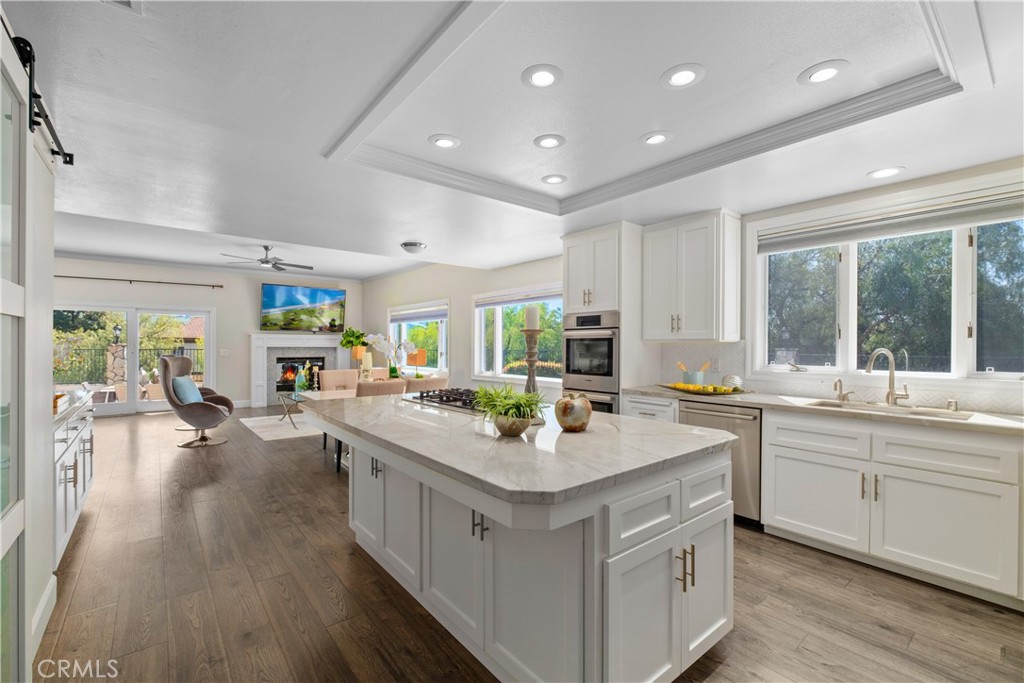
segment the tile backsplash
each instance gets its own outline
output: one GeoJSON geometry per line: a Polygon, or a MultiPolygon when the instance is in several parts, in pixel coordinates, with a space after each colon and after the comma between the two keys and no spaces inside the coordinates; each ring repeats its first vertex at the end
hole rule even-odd
{"type": "MultiPolygon", "coordinates": [[[[689,341],[661,344],[661,382],[668,383],[682,381],[682,373],[675,364],[682,360],[690,369],[697,370],[705,361],[717,359],[718,371],[705,371],[705,383],[719,383],[723,375],[734,374],[744,378],[744,387],[763,393],[794,395],[821,398],[834,398],[835,393],[832,388],[833,378],[782,375],[770,380],[748,379],[745,368],[746,356],[746,342],[724,343],[708,341],[689,341]]],[[[934,381],[928,389],[916,387],[911,379],[909,385],[911,397],[909,404],[919,406],[945,407],[947,399],[957,398],[961,410],[1024,415],[1024,387],[1019,382],[993,389],[957,386],[952,381],[949,388],[934,389],[934,381]]],[[[855,392],[853,399],[861,401],[884,401],[885,387],[850,384],[843,389],[855,392]]],[[[905,381],[897,374],[897,389],[905,381]]]]}

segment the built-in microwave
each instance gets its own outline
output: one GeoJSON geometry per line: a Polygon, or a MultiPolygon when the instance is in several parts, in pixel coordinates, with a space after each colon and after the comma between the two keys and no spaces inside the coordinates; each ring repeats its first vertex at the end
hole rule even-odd
{"type": "Polygon", "coordinates": [[[564,350],[562,385],[564,389],[617,395],[619,391],[619,313],[614,311],[568,315],[563,320],[564,329],[563,334],[564,350]]]}

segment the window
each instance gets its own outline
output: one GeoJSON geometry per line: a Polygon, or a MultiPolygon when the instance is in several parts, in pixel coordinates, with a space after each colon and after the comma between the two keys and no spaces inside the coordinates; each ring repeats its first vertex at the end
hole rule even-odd
{"type": "Polygon", "coordinates": [[[441,301],[389,309],[389,334],[392,340],[399,344],[405,341],[411,341],[417,348],[425,351],[424,363],[420,365],[408,364],[405,356],[399,357],[399,366],[406,368],[422,368],[427,370],[444,371],[448,369],[448,346],[447,342],[448,316],[448,301],[441,301]]]}
{"type": "Polygon", "coordinates": [[[560,284],[537,289],[481,295],[475,298],[476,331],[475,340],[475,375],[496,377],[527,376],[525,337],[523,333],[526,305],[535,305],[539,308],[541,333],[538,340],[538,360],[536,374],[538,378],[560,379],[562,375],[563,344],[562,339],[562,298],[560,284]]]}
{"type": "Polygon", "coordinates": [[[768,257],[768,328],[767,363],[781,365],[791,362],[804,365],[834,366],[836,361],[837,271],[839,251],[835,246],[773,254],[768,257]]]}
{"type": "MultiPolygon", "coordinates": [[[[919,223],[887,235],[876,229],[827,229],[810,235],[778,230],[758,234],[763,313],[758,325],[760,367],[793,363],[813,367],[833,366],[846,371],[864,370],[871,351],[884,346],[894,353],[897,371],[959,376],[981,373],[1021,373],[1024,369],[1024,220],[1011,220],[925,231],[919,223]],[[855,333],[844,335],[844,326],[855,333]],[[829,239],[833,244],[815,244],[829,239]]],[[[887,370],[884,358],[878,369],[887,370]]]]}
{"type": "Polygon", "coordinates": [[[978,227],[976,234],[976,262],[974,270],[976,281],[976,343],[975,366],[978,372],[1024,372],[1024,221],[1017,220],[978,227]]]}

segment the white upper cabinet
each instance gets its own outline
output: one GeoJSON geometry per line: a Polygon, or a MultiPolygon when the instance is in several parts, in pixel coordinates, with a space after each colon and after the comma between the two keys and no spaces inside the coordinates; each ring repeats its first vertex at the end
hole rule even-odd
{"type": "Polygon", "coordinates": [[[563,253],[564,282],[563,305],[565,313],[596,311],[619,311],[619,273],[620,253],[619,246],[620,234],[617,226],[609,226],[570,235],[564,238],[563,253]]]}
{"type": "Polygon", "coordinates": [[[695,340],[738,341],[740,337],[740,218],[722,210],[693,215],[645,227],[642,241],[643,275],[643,318],[644,340],[695,340]]]}

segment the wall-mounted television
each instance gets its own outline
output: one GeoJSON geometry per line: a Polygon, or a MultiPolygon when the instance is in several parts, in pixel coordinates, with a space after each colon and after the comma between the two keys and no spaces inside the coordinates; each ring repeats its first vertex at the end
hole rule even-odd
{"type": "Polygon", "coordinates": [[[342,332],[344,328],[345,304],[346,290],[262,283],[260,327],[262,331],[342,332]]]}

